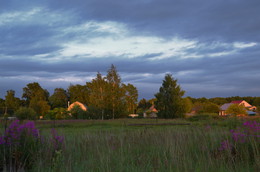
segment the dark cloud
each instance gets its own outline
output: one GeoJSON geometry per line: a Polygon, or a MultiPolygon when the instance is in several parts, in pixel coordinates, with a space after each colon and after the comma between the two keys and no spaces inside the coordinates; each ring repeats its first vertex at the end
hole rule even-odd
{"type": "MultiPolygon", "coordinates": [[[[51,91],[56,87],[66,88],[70,83],[78,83],[83,84],[91,79],[98,71],[105,75],[111,64],[115,64],[124,82],[130,82],[137,86],[141,97],[152,98],[159,88],[165,73],[170,72],[176,78],[186,91],[186,95],[197,97],[232,96],[238,95],[243,96],[260,96],[259,88],[260,84],[259,78],[260,50],[260,25],[259,21],[260,11],[260,1],[256,0],[218,1],[198,0],[194,1],[186,0],[135,0],[131,1],[121,0],[90,0],[84,1],[80,0],[68,1],[51,0],[45,1],[13,0],[0,2],[0,48],[0,98],[5,95],[6,90],[13,89],[20,95],[24,86],[30,82],[36,81],[51,91]],[[180,50],[183,54],[171,54],[164,58],[157,58],[165,55],[164,49],[159,46],[144,53],[140,53],[129,59],[129,51],[122,55],[105,54],[104,57],[95,57],[92,52],[76,55],[62,54],[68,43],[83,43],[90,42],[97,38],[105,38],[110,37],[115,40],[120,40],[121,36],[136,36],[158,37],[166,42],[175,37],[192,41],[196,41],[196,45],[180,50]],[[100,26],[98,22],[111,22],[115,25],[122,25],[127,29],[127,33],[109,33],[107,28],[100,26]],[[20,14],[11,15],[17,11],[21,12],[32,11],[19,17],[20,14]],[[97,22],[87,27],[83,27],[87,22],[97,22]],[[183,58],[190,55],[195,58],[183,58]],[[158,48],[158,52],[153,50],[158,48]]],[[[88,44],[83,48],[87,49],[92,44],[88,44]]],[[[101,51],[108,47],[100,47],[101,51]]],[[[105,40],[99,39],[100,43],[105,40]]]]}

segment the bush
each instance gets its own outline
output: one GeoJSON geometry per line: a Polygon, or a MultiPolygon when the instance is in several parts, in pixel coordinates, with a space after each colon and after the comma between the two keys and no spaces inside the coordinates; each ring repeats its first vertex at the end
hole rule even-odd
{"type": "Polygon", "coordinates": [[[24,120],[26,119],[31,120],[35,120],[37,118],[36,113],[32,108],[22,107],[21,107],[15,112],[15,116],[20,120],[24,120]]]}
{"type": "Polygon", "coordinates": [[[80,106],[74,106],[70,111],[73,118],[76,119],[87,119],[87,112],[81,109],[80,106]]]}
{"type": "Polygon", "coordinates": [[[3,135],[0,135],[0,171],[26,171],[32,169],[35,164],[39,161],[39,158],[42,158],[42,155],[48,156],[48,158],[53,158],[49,156],[55,156],[55,152],[63,150],[62,149],[64,137],[58,136],[56,131],[52,128],[51,134],[51,138],[47,138],[40,136],[39,131],[35,126],[34,122],[29,121],[21,125],[19,120],[14,120],[9,126],[6,130],[3,135]]]}
{"type": "Polygon", "coordinates": [[[64,119],[69,119],[72,117],[68,114],[70,113],[64,108],[56,108],[54,109],[49,111],[44,117],[44,119],[54,120],[55,119],[59,120],[64,119]]]}
{"type": "Polygon", "coordinates": [[[205,120],[214,119],[218,119],[219,118],[218,114],[214,113],[201,113],[203,114],[199,114],[189,117],[188,120],[193,121],[205,120]]]}

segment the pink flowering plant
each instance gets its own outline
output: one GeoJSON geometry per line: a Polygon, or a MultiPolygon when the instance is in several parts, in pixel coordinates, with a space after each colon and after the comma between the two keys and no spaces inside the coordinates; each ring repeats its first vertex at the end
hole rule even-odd
{"type": "MultiPolygon", "coordinates": [[[[48,139],[43,138],[45,137],[40,136],[39,131],[35,126],[34,122],[30,121],[23,124],[20,121],[14,120],[5,131],[4,134],[0,135],[0,171],[12,170],[16,171],[20,169],[30,169],[33,165],[33,164],[37,159],[42,151],[41,149],[45,147],[48,139]]],[[[62,139],[58,139],[61,146],[63,142],[62,139]]],[[[56,132],[56,138],[60,137],[56,132]]]]}
{"type": "Polygon", "coordinates": [[[232,157],[233,158],[247,159],[251,161],[252,162],[257,161],[257,160],[260,155],[259,151],[260,145],[260,123],[255,121],[246,121],[239,127],[233,130],[230,130],[231,136],[231,138],[226,140],[222,141],[220,146],[217,151],[224,153],[224,154],[229,153],[232,157]]]}

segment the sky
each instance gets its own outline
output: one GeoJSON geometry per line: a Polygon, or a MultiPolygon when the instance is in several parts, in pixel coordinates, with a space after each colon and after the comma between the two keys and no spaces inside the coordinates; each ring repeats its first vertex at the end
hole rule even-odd
{"type": "Polygon", "coordinates": [[[185,92],[185,96],[200,97],[260,96],[260,0],[254,0],[130,0],[43,0],[1,0],[0,5],[0,98],[4,98],[7,90],[15,90],[17,97],[21,97],[23,88],[29,83],[37,82],[45,89],[52,93],[55,88],[63,88],[67,89],[70,84],[84,84],[91,81],[99,71],[105,76],[112,63],[116,66],[123,82],[135,85],[138,89],[140,98],[150,99],[158,92],[166,73],[171,73],[185,92]]]}

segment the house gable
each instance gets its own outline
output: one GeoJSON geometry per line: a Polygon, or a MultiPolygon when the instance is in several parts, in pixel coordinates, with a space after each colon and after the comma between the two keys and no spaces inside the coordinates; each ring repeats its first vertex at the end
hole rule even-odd
{"type": "Polygon", "coordinates": [[[77,101],[75,102],[70,105],[69,104],[68,111],[69,111],[75,107],[75,106],[79,106],[82,110],[87,111],[87,107],[83,104],[77,101]]]}

